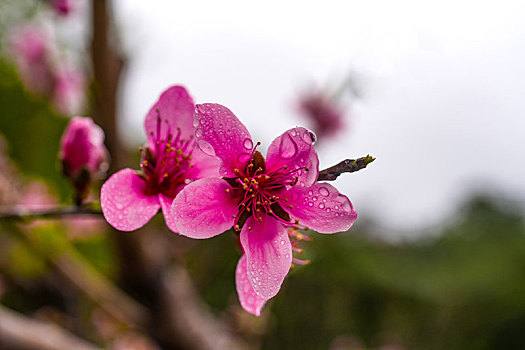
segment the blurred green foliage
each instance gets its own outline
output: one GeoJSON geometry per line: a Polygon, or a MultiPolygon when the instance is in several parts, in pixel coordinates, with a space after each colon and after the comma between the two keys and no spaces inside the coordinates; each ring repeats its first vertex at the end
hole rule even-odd
{"type": "Polygon", "coordinates": [[[58,114],[52,109],[47,101],[26,91],[19,80],[15,70],[11,65],[0,59],[0,109],[1,113],[0,120],[0,135],[6,140],[8,148],[8,154],[21,171],[28,176],[44,179],[60,197],[64,201],[71,197],[71,189],[66,180],[61,176],[58,163],[59,139],[69,119],[58,114]]]}

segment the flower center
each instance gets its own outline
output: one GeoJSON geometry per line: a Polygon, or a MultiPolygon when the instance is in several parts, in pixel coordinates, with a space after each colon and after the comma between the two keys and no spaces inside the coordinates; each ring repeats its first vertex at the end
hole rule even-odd
{"type": "Polygon", "coordinates": [[[270,215],[282,223],[286,226],[292,226],[295,224],[290,221],[290,216],[284,208],[292,206],[286,204],[287,200],[279,198],[279,194],[289,186],[293,186],[297,184],[298,178],[296,174],[299,170],[307,168],[300,168],[290,171],[286,165],[275,170],[267,171],[264,157],[260,152],[255,149],[261,144],[258,142],[254,147],[249,161],[244,169],[233,169],[237,177],[224,179],[233,187],[233,194],[238,200],[238,212],[235,216],[234,230],[239,231],[244,224],[248,217],[252,216],[255,219],[262,222],[265,215],[270,215]]]}
{"type": "Polygon", "coordinates": [[[173,198],[179,191],[181,186],[185,184],[187,171],[194,166],[191,163],[191,155],[195,146],[194,140],[192,135],[188,140],[181,138],[181,131],[178,127],[175,133],[173,133],[167,120],[164,120],[166,124],[165,132],[163,137],[161,130],[162,120],[159,113],[157,120],[157,128],[156,132],[150,132],[154,139],[154,143],[149,145],[145,148],[140,148],[142,161],[140,165],[142,169],[139,174],[147,183],[146,189],[147,195],[163,194],[168,197],[173,198]]]}

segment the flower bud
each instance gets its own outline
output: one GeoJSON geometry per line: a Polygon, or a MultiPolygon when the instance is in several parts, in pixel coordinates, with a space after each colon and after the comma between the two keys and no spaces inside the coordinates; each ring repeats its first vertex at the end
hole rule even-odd
{"type": "Polygon", "coordinates": [[[89,191],[89,186],[93,180],[102,176],[108,168],[108,153],[104,145],[104,132],[99,126],[95,124],[91,118],[77,116],[72,119],[66,128],[62,137],[59,156],[61,161],[63,174],[71,179],[75,187],[77,204],[80,204],[86,197],[89,191]]]}

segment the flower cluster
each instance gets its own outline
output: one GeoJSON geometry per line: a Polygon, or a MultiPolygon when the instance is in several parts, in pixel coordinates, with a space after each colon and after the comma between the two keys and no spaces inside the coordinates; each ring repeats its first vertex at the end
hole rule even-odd
{"type": "Polygon", "coordinates": [[[357,218],[350,200],[330,184],[318,182],[319,160],[313,147],[316,137],[310,130],[300,127],[288,130],[272,142],[265,157],[258,149],[260,143],[254,143],[247,129],[229,109],[219,104],[199,104],[195,106],[183,87],[173,87],[165,91],[146,117],[145,125],[149,143],[142,151],[141,171],[125,169],[113,175],[102,187],[101,200],[103,212],[108,222],[119,230],[133,230],[145,224],[161,207],[168,227],[184,236],[197,239],[210,238],[233,228],[239,235],[243,253],[236,268],[236,284],[241,305],[249,312],[259,315],[266,301],[276,295],[291,267],[299,229],[309,228],[321,233],[331,233],[348,230],[357,218]]]}

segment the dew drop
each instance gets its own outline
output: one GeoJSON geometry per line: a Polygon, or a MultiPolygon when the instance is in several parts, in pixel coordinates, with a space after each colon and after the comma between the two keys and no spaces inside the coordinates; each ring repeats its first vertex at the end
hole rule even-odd
{"type": "Polygon", "coordinates": [[[198,138],[202,137],[203,132],[202,128],[198,128],[197,130],[196,128],[195,135],[198,138]]]}
{"type": "Polygon", "coordinates": [[[196,118],[194,118],[193,122],[193,126],[196,127],[199,125],[199,120],[196,118]]]}
{"type": "Polygon", "coordinates": [[[319,198],[315,196],[313,197],[312,198],[313,201],[317,201],[318,199],[319,198]]]}
{"type": "Polygon", "coordinates": [[[253,143],[251,139],[247,138],[246,138],[243,143],[243,146],[247,149],[251,150],[253,146],[253,143]]]}
{"type": "Polygon", "coordinates": [[[211,156],[215,156],[215,152],[213,146],[207,141],[203,139],[198,139],[197,142],[198,145],[201,150],[205,153],[211,156]]]}
{"type": "Polygon", "coordinates": [[[309,194],[310,196],[314,194],[313,193],[311,190],[308,192],[308,196],[309,194]]]}
{"type": "Polygon", "coordinates": [[[122,203],[116,203],[116,205],[115,205],[118,210],[122,210],[124,207],[122,203]]]}
{"type": "Polygon", "coordinates": [[[309,202],[308,204],[311,208],[314,204],[313,202],[309,202]]]}
{"type": "Polygon", "coordinates": [[[292,129],[290,132],[290,133],[294,138],[297,134],[297,133],[295,129],[292,129]]]}
{"type": "Polygon", "coordinates": [[[324,196],[325,196],[325,197],[329,195],[329,192],[327,188],[326,187],[322,187],[319,189],[319,193],[324,196]]]}
{"type": "Polygon", "coordinates": [[[325,206],[325,204],[323,203],[321,203],[317,206],[321,209],[323,209],[325,206]]]}

